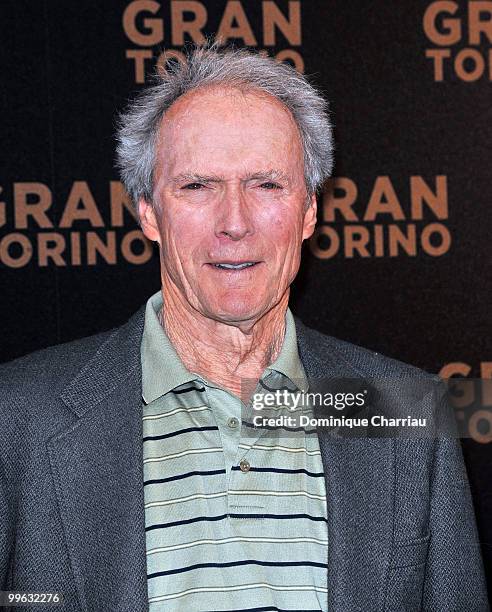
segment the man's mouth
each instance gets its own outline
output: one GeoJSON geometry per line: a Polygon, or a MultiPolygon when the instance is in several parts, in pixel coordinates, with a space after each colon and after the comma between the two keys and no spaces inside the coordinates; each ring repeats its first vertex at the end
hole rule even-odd
{"type": "Polygon", "coordinates": [[[254,261],[247,261],[245,262],[239,262],[235,263],[225,262],[221,262],[211,263],[212,266],[219,269],[228,270],[243,270],[255,266],[260,262],[254,261]]]}

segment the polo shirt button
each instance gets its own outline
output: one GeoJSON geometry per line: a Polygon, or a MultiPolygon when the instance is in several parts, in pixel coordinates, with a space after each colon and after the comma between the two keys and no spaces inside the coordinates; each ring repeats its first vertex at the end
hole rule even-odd
{"type": "Polygon", "coordinates": [[[240,461],[239,465],[242,472],[248,472],[250,469],[250,464],[246,459],[245,461],[244,459],[240,461]]]}
{"type": "Polygon", "coordinates": [[[232,428],[233,429],[237,428],[239,425],[239,421],[236,417],[232,417],[228,419],[227,423],[228,427],[232,428]]]}

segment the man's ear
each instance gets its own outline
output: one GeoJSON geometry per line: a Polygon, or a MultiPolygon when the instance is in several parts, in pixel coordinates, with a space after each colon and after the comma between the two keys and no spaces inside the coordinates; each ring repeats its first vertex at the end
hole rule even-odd
{"type": "Polygon", "coordinates": [[[138,203],[138,210],[141,227],[144,234],[150,241],[158,242],[160,246],[160,234],[155,211],[154,206],[141,197],[138,203]]]}
{"type": "Polygon", "coordinates": [[[308,207],[304,215],[303,230],[303,240],[311,237],[314,232],[315,227],[317,219],[317,202],[316,195],[317,194],[313,193],[310,198],[308,207]]]}

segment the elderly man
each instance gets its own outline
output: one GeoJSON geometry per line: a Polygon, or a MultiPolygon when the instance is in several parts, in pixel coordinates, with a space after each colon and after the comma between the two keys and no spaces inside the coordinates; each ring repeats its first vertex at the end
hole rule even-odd
{"type": "MultiPolygon", "coordinates": [[[[378,377],[434,379],[413,368],[306,328],[288,309],[289,288],[299,268],[302,242],[313,234],[316,218],[316,193],[332,167],[331,129],[322,97],[293,69],[244,50],[221,50],[214,46],[192,50],[186,65],[176,65],[143,92],[120,119],[118,158],[123,180],[133,199],[144,234],[159,245],[162,289],[122,328],[22,358],[1,368],[0,577],[3,590],[63,594],[62,609],[72,611],[209,611],[272,610],[350,612],[361,611],[479,611],[488,610],[472,506],[458,441],[451,439],[411,439],[347,437],[323,429],[293,428],[297,435],[252,426],[249,396],[257,388],[305,392],[316,377],[378,377]]],[[[403,412],[412,410],[397,393],[403,412]]]]}

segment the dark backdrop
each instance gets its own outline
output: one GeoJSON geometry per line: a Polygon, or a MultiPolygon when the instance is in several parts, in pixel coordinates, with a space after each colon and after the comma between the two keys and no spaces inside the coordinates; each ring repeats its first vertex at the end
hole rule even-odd
{"type": "MultiPolygon", "coordinates": [[[[336,139],[336,176],[320,200],[319,232],[305,249],[304,266],[293,291],[293,310],[310,326],[445,376],[492,377],[490,338],[491,259],[490,248],[492,190],[490,165],[492,50],[492,2],[401,2],[347,0],[259,1],[85,0],[77,2],[15,0],[3,4],[1,58],[2,80],[2,168],[0,178],[0,248],[2,337],[0,359],[5,361],[43,347],[105,330],[125,321],[159,286],[157,253],[142,240],[113,166],[115,114],[144,82],[160,54],[179,52],[184,42],[220,32],[224,39],[266,50],[309,74],[330,100],[336,139]]],[[[464,447],[489,578],[492,574],[491,499],[492,417],[483,399],[457,414],[466,432],[464,447]]]]}

